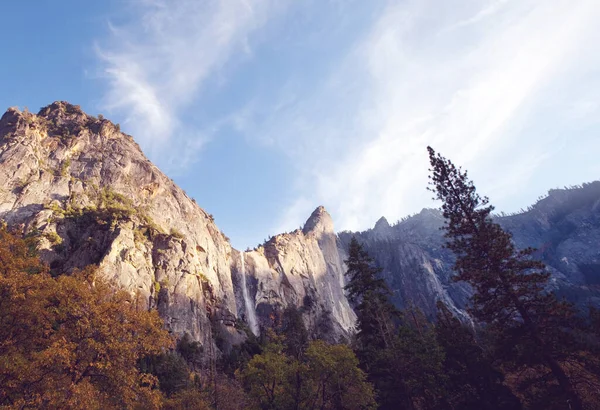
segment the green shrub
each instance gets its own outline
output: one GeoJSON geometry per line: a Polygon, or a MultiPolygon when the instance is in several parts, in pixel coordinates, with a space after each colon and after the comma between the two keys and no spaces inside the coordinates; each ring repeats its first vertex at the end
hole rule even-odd
{"type": "Polygon", "coordinates": [[[160,390],[168,397],[189,387],[191,382],[190,377],[190,371],[183,357],[176,352],[170,352],[168,351],[159,355],[146,357],[141,360],[139,365],[140,369],[143,373],[148,373],[152,374],[158,378],[160,390]]]}
{"type": "Polygon", "coordinates": [[[204,350],[202,345],[197,341],[193,340],[189,333],[185,332],[184,334],[177,344],[176,350],[189,364],[196,365],[200,365],[203,356],[204,350]]]}
{"type": "Polygon", "coordinates": [[[145,232],[148,229],[144,229],[140,227],[137,227],[133,232],[134,236],[134,240],[136,243],[140,243],[145,241],[146,237],[145,232]]]}
{"type": "Polygon", "coordinates": [[[62,176],[66,176],[68,172],[69,168],[71,164],[71,159],[69,158],[62,162],[61,167],[60,173],[62,176]]]}
{"type": "Polygon", "coordinates": [[[63,215],[65,211],[54,201],[50,203],[45,205],[44,206],[45,209],[52,210],[54,213],[63,215]]]}
{"type": "Polygon", "coordinates": [[[201,272],[197,271],[196,274],[197,277],[201,279],[202,282],[209,282],[207,277],[201,272]]]}
{"type": "Polygon", "coordinates": [[[44,236],[53,246],[60,245],[62,242],[62,238],[55,232],[48,232],[44,234],[44,236]]]}
{"type": "Polygon", "coordinates": [[[162,288],[167,289],[169,285],[169,282],[167,278],[166,278],[160,281],[155,280],[153,283],[154,289],[155,294],[158,295],[162,288]]]}
{"type": "Polygon", "coordinates": [[[170,233],[171,236],[178,239],[183,239],[184,237],[184,235],[179,231],[175,228],[171,228],[170,233]]]}

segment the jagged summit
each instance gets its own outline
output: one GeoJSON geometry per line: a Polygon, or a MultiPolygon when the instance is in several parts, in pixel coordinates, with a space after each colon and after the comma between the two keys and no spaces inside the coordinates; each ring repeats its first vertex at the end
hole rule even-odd
{"type": "Polygon", "coordinates": [[[71,104],[64,101],[57,101],[43,108],[41,108],[37,115],[42,118],[52,123],[55,127],[68,126],[73,130],[77,127],[82,127],[91,126],[95,123],[105,121],[102,119],[100,120],[85,113],[80,106],[71,104]]]}
{"type": "Polygon", "coordinates": [[[323,206],[318,206],[313,212],[306,222],[303,228],[303,232],[305,235],[311,233],[334,233],[334,228],[333,221],[330,215],[323,206]]]}
{"type": "Polygon", "coordinates": [[[87,117],[88,115],[83,111],[79,105],[75,105],[70,103],[66,101],[56,101],[44,107],[42,107],[38,113],[38,115],[43,116],[49,118],[56,115],[61,113],[76,114],[82,114],[87,117]]]}
{"type": "Polygon", "coordinates": [[[384,231],[390,228],[391,227],[387,219],[383,216],[375,223],[373,230],[376,231],[384,231]]]}
{"type": "Polygon", "coordinates": [[[26,110],[21,110],[17,107],[9,107],[2,117],[2,121],[8,121],[20,118],[32,118],[39,117],[47,120],[54,121],[58,120],[76,122],[78,121],[84,124],[87,123],[90,118],[96,120],[95,118],[85,113],[80,106],[64,101],[56,101],[46,106],[41,108],[37,114],[32,113],[26,110]]]}
{"type": "MultiPolygon", "coordinates": [[[[120,126],[100,116],[96,117],[87,114],[77,105],[71,104],[65,101],[57,101],[49,105],[41,108],[37,114],[32,113],[27,110],[22,111],[15,107],[9,108],[0,120],[0,138],[10,137],[15,138],[22,137],[26,135],[43,139],[54,138],[56,144],[66,146],[71,148],[82,140],[88,140],[91,133],[94,137],[95,143],[109,139],[120,138],[133,142],[132,137],[120,131],[120,126]]],[[[134,147],[143,155],[138,145],[134,142],[134,147]]],[[[129,148],[124,148],[125,152],[129,148]]]]}
{"type": "Polygon", "coordinates": [[[373,228],[370,231],[370,235],[374,238],[381,240],[388,240],[393,234],[393,229],[386,218],[382,216],[375,224],[373,228]]]}
{"type": "MultiPolygon", "coordinates": [[[[535,257],[543,260],[552,276],[552,286],[565,294],[568,300],[582,306],[600,306],[600,265],[598,258],[600,251],[600,180],[572,187],[552,191],[526,210],[512,215],[494,215],[495,221],[511,234],[513,242],[518,249],[533,247],[538,249],[535,257]]],[[[452,279],[455,274],[453,270],[455,259],[451,251],[446,246],[443,213],[438,209],[425,208],[412,216],[404,218],[385,233],[385,224],[383,220],[378,221],[374,228],[363,232],[340,232],[339,237],[342,244],[347,247],[352,237],[357,237],[381,269],[392,291],[392,299],[398,307],[417,306],[432,318],[437,314],[436,300],[442,300],[456,313],[464,317],[465,308],[472,293],[469,287],[452,279]]]]}

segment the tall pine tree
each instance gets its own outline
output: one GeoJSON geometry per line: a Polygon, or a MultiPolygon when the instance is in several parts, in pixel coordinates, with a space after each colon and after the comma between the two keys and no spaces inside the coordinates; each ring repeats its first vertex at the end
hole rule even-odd
{"type": "Polygon", "coordinates": [[[435,328],[437,340],[445,352],[444,370],[448,378],[446,390],[448,394],[446,399],[451,408],[465,410],[516,410],[521,409],[521,404],[508,387],[503,384],[504,375],[494,367],[490,358],[477,341],[472,330],[457,319],[443,302],[437,301],[438,314],[435,328]]]}
{"type": "Polygon", "coordinates": [[[431,190],[443,203],[442,208],[446,223],[445,228],[448,248],[454,252],[457,258],[454,268],[458,273],[455,279],[469,283],[473,289],[471,313],[476,318],[494,329],[505,346],[511,346],[511,354],[523,353],[520,358],[530,366],[541,365],[547,368],[557,383],[561,395],[554,400],[563,402],[563,407],[578,410],[582,409],[582,403],[562,362],[569,357],[569,332],[565,329],[574,313],[570,306],[557,300],[553,294],[544,291],[549,277],[542,263],[531,259],[533,249],[516,250],[511,240],[511,236],[492,220],[490,215],[493,208],[485,197],[481,198],[477,193],[474,185],[460,168],[428,147],[431,170],[431,190]]]}
{"type": "Polygon", "coordinates": [[[385,282],[379,276],[381,270],[374,266],[373,260],[354,237],[349,245],[349,257],[345,262],[348,268],[346,275],[349,280],[346,289],[348,297],[354,307],[357,316],[355,349],[362,369],[366,371],[370,380],[377,389],[379,409],[400,409],[405,408],[412,409],[409,386],[399,372],[401,366],[397,365],[398,357],[396,353],[397,341],[397,330],[395,324],[400,314],[388,300],[390,292],[385,282]]]}
{"type": "Polygon", "coordinates": [[[350,301],[354,306],[357,317],[357,340],[360,348],[369,348],[378,349],[389,348],[393,346],[395,331],[393,324],[393,319],[397,314],[395,307],[387,300],[390,292],[385,282],[379,275],[381,269],[374,266],[373,260],[354,237],[352,238],[349,248],[349,257],[345,262],[348,268],[346,275],[349,279],[348,283],[345,288],[350,301]]]}

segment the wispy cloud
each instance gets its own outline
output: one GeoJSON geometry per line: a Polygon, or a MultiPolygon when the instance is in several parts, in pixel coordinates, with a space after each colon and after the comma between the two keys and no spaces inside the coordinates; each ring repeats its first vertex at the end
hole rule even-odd
{"type": "MultiPolygon", "coordinates": [[[[550,166],[564,151],[573,123],[595,125],[600,101],[600,54],[593,45],[600,43],[600,3],[595,0],[462,0],[448,3],[435,0],[390,0],[382,3],[347,0],[284,2],[273,0],[133,0],[131,12],[123,22],[110,27],[111,39],[97,48],[109,86],[103,102],[107,109],[125,118],[127,128],[155,160],[159,156],[164,167],[172,157],[185,166],[211,137],[233,132],[254,146],[262,143],[275,155],[286,156],[296,178],[277,199],[277,208],[283,200],[289,204],[266,230],[255,234],[260,239],[273,232],[297,228],[317,205],[326,205],[339,229],[365,229],[382,215],[394,220],[432,204],[426,190],[428,166],[425,147],[429,145],[469,169],[471,176],[503,211],[521,207],[558,182],[540,177],[544,171],[555,177],[558,172],[550,166]],[[215,99],[225,107],[201,126],[188,120],[215,99]],[[204,92],[215,84],[223,84],[224,96],[202,99],[204,92]],[[230,68],[242,62],[254,61],[245,76],[230,68]],[[268,36],[261,36],[274,20],[278,23],[268,36]],[[532,192],[526,200],[523,191],[532,192]]],[[[569,158],[600,150],[600,141],[586,128],[586,137],[569,158]]],[[[272,221],[273,207],[260,218],[272,221]]]]}
{"type": "MultiPolygon", "coordinates": [[[[367,34],[333,69],[329,80],[316,92],[297,95],[291,103],[279,108],[277,118],[253,124],[245,111],[246,125],[252,124],[255,135],[273,136],[300,166],[295,200],[290,201],[290,211],[283,214],[278,229],[298,226],[298,214],[306,215],[319,203],[325,204],[333,215],[339,229],[365,229],[382,215],[395,219],[432,204],[426,189],[428,168],[425,147],[430,144],[457,163],[464,165],[493,199],[504,200],[527,185],[528,179],[552,155],[546,137],[532,132],[531,141],[524,140],[523,127],[538,123],[548,124],[553,118],[539,118],[532,114],[532,107],[543,102],[545,87],[564,81],[576,72],[578,63],[586,54],[585,47],[597,43],[600,37],[596,22],[600,14],[600,3],[592,0],[543,2],[522,0],[488,2],[454,2],[446,5],[432,1],[390,2],[367,34]]],[[[587,111],[595,105],[587,102],[581,111],[587,111]]]]}
{"type": "Polygon", "coordinates": [[[450,26],[449,29],[453,29],[466,26],[477,23],[499,12],[502,8],[510,0],[494,0],[475,13],[475,14],[450,26]]]}
{"type": "Polygon", "coordinates": [[[193,128],[182,121],[182,115],[198,97],[207,81],[219,81],[220,72],[234,54],[250,54],[249,37],[266,23],[270,14],[276,13],[282,3],[269,0],[229,0],[225,1],[203,0],[135,0],[129,3],[127,17],[123,23],[110,26],[110,39],[97,46],[97,53],[102,63],[103,76],[108,82],[108,88],[102,102],[103,108],[109,112],[125,118],[126,128],[135,136],[151,157],[162,159],[161,164],[169,166],[169,158],[176,158],[179,166],[192,160],[194,154],[211,135],[210,130],[193,128]]]}

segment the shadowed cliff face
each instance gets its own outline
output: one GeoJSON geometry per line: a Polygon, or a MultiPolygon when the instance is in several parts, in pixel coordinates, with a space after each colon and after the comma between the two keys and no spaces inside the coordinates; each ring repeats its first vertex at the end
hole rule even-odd
{"type": "MultiPolygon", "coordinates": [[[[558,294],[583,307],[589,304],[600,306],[600,180],[583,186],[569,189],[551,190],[548,195],[522,213],[496,217],[497,222],[506,230],[512,233],[517,248],[533,247],[538,249],[535,256],[543,261],[552,275],[551,286],[558,294]]],[[[383,275],[393,292],[393,301],[399,307],[405,307],[411,304],[418,306],[430,317],[435,317],[435,300],[442,300],[459,314],[464,311],[471,291],[466,284],[452,281],[454,258],[451,252],[443,247],[445,240],[440,229],[445,222],[439,210],[425,209],[418,214],[405,219],[392,226],[383,218],[379,220],[373,229],[358,233],[342,232],[339,236],[342,248],[346,249],[353,234],[362,242],[369,253],[383,269],[383,275]]]]}
{"type": "MultiPolygon", "coordinates": [[[[158,309],[170,330],[179,335],[186,332],[204,344],[212,343],[212,334],[217,329],[223,338],[236,342],[245,336],[233,325],[245,315],[245,306],[240,285],[240,256],[213,222],[212,218],[145,157],[134,140],[109,121],[88,116],[76,106],[63,102],[56,102],[35,114],[9,109],[0,121],[0,216],[11,226],[40,237],[40,253],[55,272],[66,272],[91,264],[98,264],[101,273],[118,285],[136,294],[141,305],[158,309]]],[[[246,255],[246,283],[261,324],[270,324],[284,307],[292,304],[302,309],[306,323],[316,332],[318,325],[332,328],[331,339],[345,337],[355,318],[343,293],[343,272],[330,217],[320,208],[319,215],[308,220],[306,231],[276,236],[269,243],[246,255]]]]}

